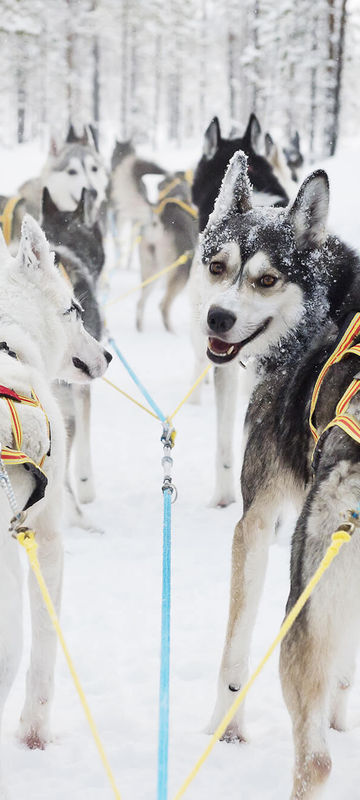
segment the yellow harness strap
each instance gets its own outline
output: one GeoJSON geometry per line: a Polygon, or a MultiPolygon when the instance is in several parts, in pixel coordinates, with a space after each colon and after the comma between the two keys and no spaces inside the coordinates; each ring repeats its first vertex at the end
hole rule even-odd
{"type": "Polygon", "coordinates": [[[172,204],[177,205],[185,211],[191,216],[197,220],[198,215],[198,211],[193,207],[181,199],[169,197],[165,197],[159,204],[158,206],[154,208],[155,213],[160,215],[164,209],[168,204],[172,204]]]}
{"type": "Polygon", "coordinates": [[[159,192],[158,199],[159,202],[163,199],[168,196],[168,195],[172,190],[172,189],[181,184],[181,182],[180,178],[175,178],[169,183],[159,192]]]}
{"type": "Polygon", "coordinates": [[[14,196],[9,199],[6,204],[2,214],[0,216],[0,224],[2,228],[5,241],[8,246],[11,241],[13,221],[13,217],[15,209],[17,205],[23,198],[20,196],[14,196]]]}
{"type": "Polygon", "coordinates": [[[320,437],[328,430],[332,427],[338,426],[360,445],[360,427],[356,420],[350,415],[344,414],[351,400],[360,389],[360,380],[354,379],[350,384],[340,399],[336,407],[336,411],[335,416],[324,429],[320,435],[312,421],[321,386],[326,374],[332,365],[341,361],[344,356],[351,354],[360,356],[360,344],[352,346],[353,341],[360,335],[360,313],[356,313],[352,320],[332,354],[326,362],[319,375],[315,385],[312,397],[309,420],[309,426],[315,442],[315,446],[312,456],[313,459],[320,437]]]}

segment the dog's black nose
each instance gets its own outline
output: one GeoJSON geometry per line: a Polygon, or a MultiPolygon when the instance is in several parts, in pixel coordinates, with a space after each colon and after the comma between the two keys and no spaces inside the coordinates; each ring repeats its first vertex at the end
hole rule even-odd
{"type": "Polygon", "coordinates": [[[212,306],[209,310],[207,320],[209,328],[215,333],[219,334],[223,334],[230,330],[233,326],[236,320],[236,316],[231,312],[217,306],[212,306]]]}
{"type": "Polygon", "coordinates": [[[104,350],[104,355],[106,360],[108,364],[110,363],[113,357],[110,352],[109,352],[106,350],[104,350]]]}
{"type": "Polygon", "coordinates": [[[91,198],[95,200],[97,197],[98,193],[96,189],[92,188],[91,187],[90,194],[91,198]]]}

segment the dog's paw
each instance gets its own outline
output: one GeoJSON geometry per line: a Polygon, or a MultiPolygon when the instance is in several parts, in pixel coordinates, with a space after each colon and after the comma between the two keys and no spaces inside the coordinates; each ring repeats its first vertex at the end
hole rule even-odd
{"type": "Polygon", "coordinates": [[[44,750],[51,740],[49,732],[39,726],[27,724],[21,719],[17,733],[17,737],[20,743],[32,750],[44,750]]]}
{"type": "Polygon", "coordinates": [[[235,502],[236,502],[235,492],[221,493],[215,490],[207,507],[214,508],[224,508],[235,502]]]}
{"type": "Polygon", "coordinates": [[[76,486],[77,496],[80,503],[85,504],[93,502],[96,496],[94,484],[92,477],[87,478],[78,478],[76,482],[76,486]]]}

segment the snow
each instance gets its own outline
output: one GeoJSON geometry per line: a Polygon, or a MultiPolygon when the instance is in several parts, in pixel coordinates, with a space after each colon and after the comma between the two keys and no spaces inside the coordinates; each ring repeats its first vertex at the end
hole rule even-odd
{"type": "MultiPolygon", "coordinates": [[[[162,514],[160,425],[100,380],[93,388],[93,445],[98,499],[87,510],[105,533],[91,534],[75,529],[64,530],[65,552],[64,593],[61,620],[65,636],[106,749],[123,800],[150,800],[156,797],[156,767],[160,631],[162,514]]],[[[241,512],[240,502],[222,510],[206,507],[213,488],[215,421],[212,385],[204,385],[202,406],[186,404],[175,419],[178,433],[174,450],[174,479],[180,495],[173,509],[171,691],[169,800],[171,800],[209,740],[203,732],[212,712],[227,615],[232,532],[241,512]]],[[[29,650],[29,620],[26,614],[23,662],[5,709],[2,751],[8,786],[16,800],[104,800],[113,797],[63,658],[59,651],[56,673],[56,693],[52,716],[53,741],[44,752],[25,750],[13,736],[22,705],[29,650]]],[[[293,754],[290,722],[281,694],[276,653],[252,688],[247,699],[247,745],[218,744],[185,795],[190,800],[287,800],[290,793],[293,754]]],[[[107,323],[122,352],[164,412],[171,413],[190,387],[193,362],[189,334],[189,313],[186,293],[181,294],[173,310],[175,335],[164,332],[157,306],[161,295],[158,287],[149,300],[143,335],[135,331],[136,294],[108,309],[107,323]]],[[[288,590],[290,524],[288,520],[271,548],[267,576],[251,650],[251,668],[255,668],[277,632],[283,616],[288,590]]],[[[333,769],[323,795],[326,800],[359,800],[360,703],[358,678],[351,696],[348,732],[329,732],[333,769]]],[[[348,239],[356,243],[359,237],[356,196],[359,179],[358,157],[345,152],[330,164],[335,232],[348,231],[348,239]],[[351,180],[346,185],[344,176],[351,168],[351,180]]],[[[39,162],[39,149],[28,147],[28,164],[21,154],[0,153],[3,193],[11,183],[13,166],[21,162],[24,169],[18,180],[31,176],[30,166],[39,162]]],[[[107,376],[135,398],[142,399],[115,356],[107,376]]],[[[112,297],[137,284],[139,275],[133,270],[112,273],[112,297]]],[[[240,448],[242,407],[240,403],[236,440],[240,448]]]]}

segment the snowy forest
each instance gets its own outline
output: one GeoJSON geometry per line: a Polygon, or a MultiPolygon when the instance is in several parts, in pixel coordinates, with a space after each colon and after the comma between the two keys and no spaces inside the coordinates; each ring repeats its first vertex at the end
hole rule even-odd
{"type": "Polygon", "coordinates": [[[91,120],[97,122],[101,131],[110,129],[120,139],[132,138],[138,144],[147,143],[157,150],[167,141],[179,147],[199,138],[211,118],[217,113],[226,130],[244,126],[250,111],[255,111],[264,128],[287,137],[296,129],[300,131],[303,148],[312,160],[335,153],[338,137],[356,135],[360,120],[360,95],[358,89],[360,58],[360,3],[356,0],[278,0],[184,0],[180,3],[176,0],[1,0],[1,49],[3,65],[0,76],[0,144],[6,146],[48,135],[49,130],[63,136],[70,121],[79,126],[91,120]]]}

